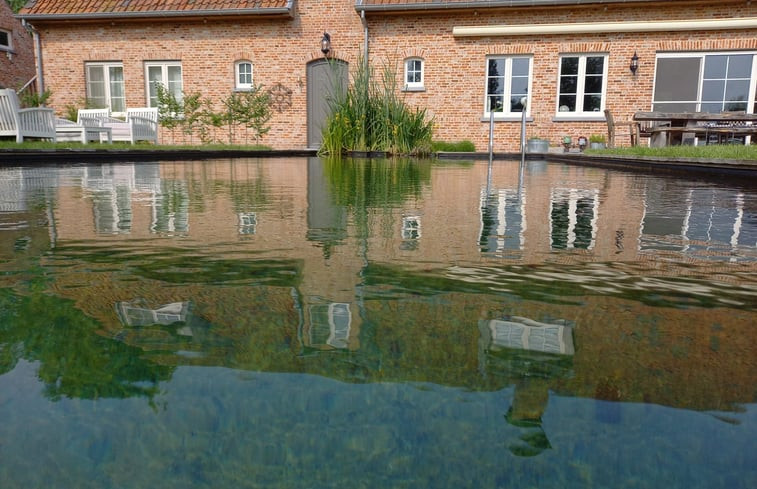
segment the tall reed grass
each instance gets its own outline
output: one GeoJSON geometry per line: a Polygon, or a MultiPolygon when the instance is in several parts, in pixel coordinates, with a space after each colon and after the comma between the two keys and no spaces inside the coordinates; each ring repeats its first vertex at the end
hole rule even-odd
{"type": "Polygon", "coordinates": [[[341,94],[336,94],[331,104],[331,114],[324,125],[321,153],[335,155],[351,151],[382,151],[397,155],[421,155],[430,153],[433,133],[433,118],[428,117],[426,109],[410,108],[398,94],[396,74],[391,68],[385,66],[378,81],[374,77],[374,68],[360,59],[352,76],[352,84],[341,94]]]}

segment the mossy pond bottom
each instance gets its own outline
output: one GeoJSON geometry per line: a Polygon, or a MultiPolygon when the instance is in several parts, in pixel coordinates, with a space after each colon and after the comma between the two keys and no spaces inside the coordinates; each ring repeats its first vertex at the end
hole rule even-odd
{"type": "Polygon", "coordinates": [[[757,185],[747,181],[708,181],[673,175],[657,176],[538,162],[439,162],[420,160],[330,160],[295,158],[1,167],[0,181],[0,488],[532,488],[757,488],[757,185]]]}

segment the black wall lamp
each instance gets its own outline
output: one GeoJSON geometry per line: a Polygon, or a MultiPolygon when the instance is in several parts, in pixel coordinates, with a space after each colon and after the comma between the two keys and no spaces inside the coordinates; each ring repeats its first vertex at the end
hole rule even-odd
{"type": "Polygon", "coordinates": [[[635,50],[634,54],[631,59],[629,68],[633,75],[635,75],[638,69],[638,66],[639,58],[636,51],[635,50]]]}
{"type": "Polygon", "coordinates": [[[329,34],[325,32],[324,32],[323,36],[321,40],[321,50],[326,58],[331,50],[331,38],[329,34]]]}

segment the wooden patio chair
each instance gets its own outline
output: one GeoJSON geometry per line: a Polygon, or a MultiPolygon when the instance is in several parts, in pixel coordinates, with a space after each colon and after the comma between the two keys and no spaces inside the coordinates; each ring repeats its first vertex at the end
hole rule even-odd
{"type": "Polygon", "coordinates": [[[47,139],[56,142],[55,118],[53,109],[39,107],[22,109],[16,92],[12,89],[0,89],[0,136],[15,136],[16,142],[21,143],[26,138],[36,138],[47,139]]]}
{"type": "Polygon", "coordinates": [[[629,137],[631,146],[637,146],[639,139],[639,122],[631,120],[625,121],[615,121],[610,109],[605,109],[604,112],[608,128],[608,148],[614,148],[616,139],[619,136],[625,136],[629,137]],[[619,133],[617,129],[620,127],[628,130],[619,133]]]}

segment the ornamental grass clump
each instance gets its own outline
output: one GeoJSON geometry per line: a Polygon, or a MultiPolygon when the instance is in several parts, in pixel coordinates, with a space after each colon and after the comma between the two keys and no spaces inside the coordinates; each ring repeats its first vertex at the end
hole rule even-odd
{"type": "Polygon", "coordinates": [[[424,109],[414,109],[407,106],[403,99],[398,96],[395,73],[389,68],[385,68],[378,83],[373,81],[373,68],[361,60],[358,64],[359,68],[353,75],[351,84],[342,94],[336,94],[332,102],[331,113],[326,122],[323,132],[321,153],[335,155],[353,151],[380,151],[398,155],[417,155],[430,153],[433,128],[433,122],[424,109]]]}

